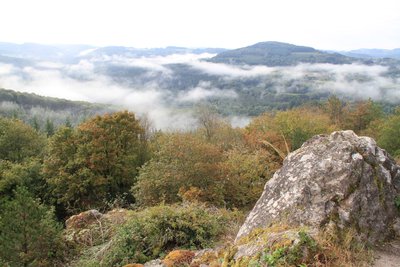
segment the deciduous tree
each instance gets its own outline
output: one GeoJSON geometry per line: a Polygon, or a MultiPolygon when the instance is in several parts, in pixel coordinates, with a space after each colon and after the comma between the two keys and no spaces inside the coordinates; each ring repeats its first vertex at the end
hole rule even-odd
{"type": "Polygon", "coordinates": [[[62,128],[50,139],[49,148],[45,161],[44,172],[50,185],[54,197],[71,211],[86,209],[95,207],[99,208],[104,207],[106,201],[112,201],[123,194],[127,193],[135,181],[137,170],[146,160],[146,141],[144,137],[144,132],[134,114],[125,111],[96,117],[79,125],[76,130],[68,127],[62,128]]]}

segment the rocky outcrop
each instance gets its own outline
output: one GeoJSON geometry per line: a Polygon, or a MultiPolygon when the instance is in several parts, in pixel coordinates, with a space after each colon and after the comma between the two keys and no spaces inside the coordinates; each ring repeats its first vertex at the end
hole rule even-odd
{"type": "Polygon", "coordinates": [[[282,167],[265,186],[263,193],[241,228],[237,236],[237,241],[257,228],[264,228],[279,222],[284,222],[289,225],[305,225],[313,229],[322,229],[329,225],[333,225],[339,229],[350,227],[356,230],[361,239],[373,243],[393,237],[399,213],[394,203],[395,198],[400,191],[400,168],[390,156],[382,149],[377,146],[374,140],[368,137],[359,137],[351,131],[338,131],[328,136],[324,135],[315,136],[304,144],[301,148],[288,155],[284,162],[282,167]]]}
{"type": "MultiPolygon", "coordinates": [[[[126,221],[128,215],[128,211],[124,209],[115,209],[103,214],[96,210],[89,210],[72,216],[66,220],[66,227],[64,234],[65,239],[80,246],[89,246],[89,247],[107,242],[113,234],[115,227],[122,224],[126,221]]],[[[98,252],[101,253],[102,249],[98,252]]],[[[105,248],[107,248],[106,244],[105,248]]]]}
{"type": "Polygon", "coordinates": [[[76,215],[71,216],[70,218],[66,220],[66,229],[79,229],[84,228],[100,219],[103,215],[103,214],[98,211],[93,209],[94,210],[90,210],[83,212],[82,212],[76,215]]]}

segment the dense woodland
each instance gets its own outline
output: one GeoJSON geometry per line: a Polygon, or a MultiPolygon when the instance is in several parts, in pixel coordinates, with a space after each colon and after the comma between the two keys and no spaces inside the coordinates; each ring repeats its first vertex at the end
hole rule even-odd
{"type": "Polygon", "coordinates": [[[233,128],[208,106],[197,109],[197,128],[191,131],[162,131],[154,130],[149,120],[137,118],[132,112],[122,111],[89,118],[75,127],[68,123],[56,127],[50,122],[47,130],[36,129],[17,118],[0,117],[0,265],[11,266],[118,266],[134,262],[142,262],[162,256],[171,249],[179,247],[197,249],[207,247],[227,239],[259,197],[265,183],[281,165],[288,153],[300,147],[302,143],[314,135],[328,133],[341,129],[353,129],[357,134],[371,136],[394,157],[400,157],[400,110],[385,114],[383,107],[370,100],[361,102],[345,103],[333,95],[325,103],[303,106],[284,111],[268,112],[254,118],[246,128],[233,128]],[[63,228],[65,220],[72,215],[91,209],[107,212],[116,208],[129,209],[129,216],[126,222],[120,225],[109,226],[111,234],[97,239],[89,244],[77,244],[71,241],[63,228]],[[107,248],[101,258],[94,257],[93,249],[110,241],[114,245],[107,248]]]}

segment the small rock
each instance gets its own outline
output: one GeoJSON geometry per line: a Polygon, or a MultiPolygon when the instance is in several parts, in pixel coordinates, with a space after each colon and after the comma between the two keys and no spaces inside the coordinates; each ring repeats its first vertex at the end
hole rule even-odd
{"type": "Polygon", "coordinates": [[[167,255],[163,261],[164,264],[168,267],[170,267],[182,265],[189,265],[192,261],[195,256],[195,252],[188,250],[175,250],[173,251],[172,251],[167,255]]]}
{"type": "Polygon", "coordinates": [[[144,264],[144,267],[166,267],[166,265],[159,259],[155,259],[157,260],[153,260],[144,264]]]}

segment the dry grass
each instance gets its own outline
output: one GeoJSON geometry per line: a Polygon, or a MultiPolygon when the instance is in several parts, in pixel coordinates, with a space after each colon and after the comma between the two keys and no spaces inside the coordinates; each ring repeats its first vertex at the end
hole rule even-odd
{"type": "Polygon", "coordinates": [[[370,266],[373,259],[372,251],[357,239],[356,231],[353,229],[349,229],[334,233],[326,231],[318,235],[316,239],[317,242],[321,248],[321,252],[318,256],[322,259],[316,259],[316,261],[321,263],[314,266],[330,266],[334,267],[338,266],[355,267],[363,267],[370,266]]]}

